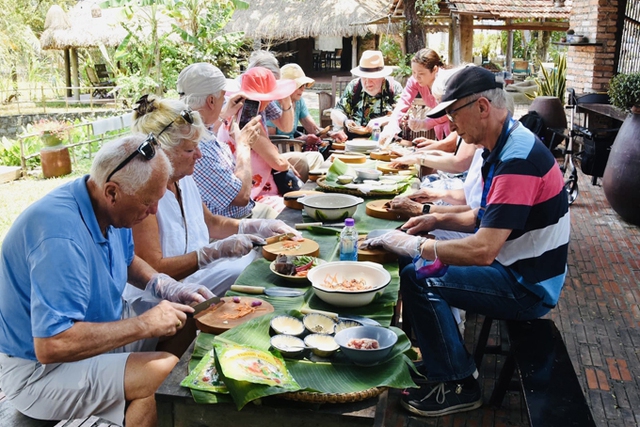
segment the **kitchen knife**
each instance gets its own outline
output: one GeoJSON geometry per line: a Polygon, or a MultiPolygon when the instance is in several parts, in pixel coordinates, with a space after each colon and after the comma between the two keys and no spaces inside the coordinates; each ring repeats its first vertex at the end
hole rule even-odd
{"type": "Polygon", "coordinates": [[[313,222],[309,222],[307,223],[297,223],[293,226],[298,230],[302,229],[306,229],[310,227],[340,227],[340,228],[344,227],[344,223],[343,222],[339,223],[331,223],[313,222]]]}
{"type": "Polygon", "coordinates": [[[220,297],[215,296],[215,297],[209,299],[201,303],[199,303],[193,306],[195,312],[191,313],[187,313],[187,317],[192,317],[196,315],[202,311],[212,306],[219,304],[224,304],[224,300],[223,299],[222,301],[220,297]]]}
{"type": "Polygon", "coordinates": [[[268,288],[260,286],[232,285],[230,288],[231,291],[253,294],[264,294],[268,296],[277,297],[295,297],[304,295],[305,291],[297,289],[293,289],[282,287],[270,287],[268,288]]]}

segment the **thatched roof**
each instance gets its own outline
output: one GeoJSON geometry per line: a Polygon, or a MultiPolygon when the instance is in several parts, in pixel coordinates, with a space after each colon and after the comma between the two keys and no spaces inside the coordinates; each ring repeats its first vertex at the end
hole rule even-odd
{"type": "MultiPolygon", "coordinates": [[[[88,48],[102,46],[117,47],[128,33],[120,23],[126,23],[130,29],[135,24],[127,20],[122,8],[110,8],[102,9],[95,3],[88,1],[81,1],[66,13],[57,5],[52,6],[47,13],[45,21],[45,29],[40,38],[41,48],[46,49],[88,48]]],[[[162,13],[158,13],[158,29],[160,34],[165,34],[171,31],[172,20],[162,13]]],[[[134,19],[138,19],[143,26],[148,26],[142,17],[147,9],[138,8],[139,12],[134,19]]]]}
{"type": "MultiPolygon", "coordinates": [[[[231,22],[227,25],[226,30],[231,31],[244,31],[247,37],[280,40],[326,36],[349,37],[355,35],[362,36],[368,33],[384,33],[388,31],[386,20],[391,0],[246,0],[251,6],[246,10],[237,10],[234,14],[231,22]],[[367,24],[384,17],[384,23],[376,24],[367,24]]],[[[397,31],[395,23],[389,31],[397,31]]]]}

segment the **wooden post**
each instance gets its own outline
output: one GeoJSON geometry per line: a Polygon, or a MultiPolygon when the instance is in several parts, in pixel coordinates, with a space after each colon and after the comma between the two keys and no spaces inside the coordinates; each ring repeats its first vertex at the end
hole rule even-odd
{"type": "Polygon", "coordinates": [[[78,60],[78,55],[76,49],[71,49],[70,55],[71,69],[71,78],[73,94],[74,99],[80,101],[79,81],[78,60]]]}
{"type": "Polygon", "coordinates": [[[357,35],[354,34],[352,37],[352,53],[351,64],[351,68],[355,68],[358,64],[359,57],[358,56],[358,50],[357,35]]]}
{"type": "Polygon", "coordinates": [[[71,87],[71,68],[69,47],[64,50],[64,59],[65,75],[66,97],[69,97],[74,96],[73,95],[71,87]]]}
{"type": "MultiPolygon", "coordinates": [[[[508,30],[507,33],[507,44],[506,65],[505,63],[508,73],[512,73],[513,69],[512,65],[513,55],[513,45],[514,39],[513,30],[508,30]]],[[[511,24],[511,20],[507,20],[505,24],[509,25],[511,24]]]]}
{"type": "Polygon", "coordinates": [[[460,18],[460,24],[459,29],[460,41],[459,45],[460,53],[460,57],[461,63],[469,63],[473,62],[473,17],[469,15],[461,15],[460,18]]]}

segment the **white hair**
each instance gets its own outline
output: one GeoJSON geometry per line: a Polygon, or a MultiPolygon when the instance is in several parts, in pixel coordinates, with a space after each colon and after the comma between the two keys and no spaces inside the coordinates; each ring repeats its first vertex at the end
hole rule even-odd
{"type": "Polygon", "coordinates": [[[277,81],[281,76],[280,71],[280,67],[277,59],[273,53],[269,51],[262,50],[258,50],[251,53],[249,59],[249,63],[247,69],[250,69],[256,67],[262,67],[266,68],[272,72],[277,81]]]}
{"type": "MultiPolygon", "coordinates": [[[[116,168],[120,163],[137,150],[140,145],[144,142],[147,136],[139,133],[135,133],[104,144],[95,157],[90,170],[90,178],[101,190],[106,183],[107,178],[116,168]]],[[[121,169],[111,178],[117,178],[117,182],[122,190],[129,195],[133,195],[146,186],[153,174],[154,170],[165,171],[167,178],[172,174],[173,170],[168,158],[160,148],[156,146],[156,155],[149,161],[141,155],[136,155],[121,169]]]]}

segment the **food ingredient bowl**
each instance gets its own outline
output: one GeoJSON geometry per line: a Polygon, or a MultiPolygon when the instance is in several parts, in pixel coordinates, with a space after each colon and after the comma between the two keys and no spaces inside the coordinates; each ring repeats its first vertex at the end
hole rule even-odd
{"type": "Polygon", "coordinates": [[[337,177],[337,182],[340,184],[347,184],[353,181],[353,177],[349,175],[341,175],[337,177]]]}
{"type": "Polygon", "coordinates": [[[384,288],[389,284],[391,278],[389,273],[380,264],[372,262],[342,261],[324,263],[316,267],[309,272],[307,277],[312,284],[315,295],[328,304],[343,307],[359,307],[367,305],[384,292],[384,288]]]}
{"type": "Polygon", "coordinates": [[[332,221],[343,220],[354,215],[359,204],[364,203],[362,198],[346,194],[339,194],[334,193],[330,194],[326,194],[306,196],[297,200],[302,204],[307,215],[319,221],[332,221]]]}
{"type": "Polygon", "coordinates": [[[383,173],[380,171],[376,169],[360,168],[356,168],[358,169],[355,169],[358,179],[363,180],[378,180],[383,173]]]}
{"type": "Polygon", "coordinates": [[[340,320],[337,324],[335,328],[335,333],[337,333],[344,329],[345,329],[353,327],[362,326],[362,323],[361,323],[354,320],[346,319],[344,320],[340,320]]]}
{"type": "Polygon", "coordinates": [[[331,318],[323,314],[315,313],[311,313],[304,316],[302,321],[305,327],[310,333],[321,334],[333,334],[335,329],[335,321],[331,318]]]}
{"type": "Polygon", "coordinates": [[[355,364],[365,366],[370,366],[381,362],[389,355],[398,338],[396,334],[391,330],[378,326],[360,326],[345,329],[339,332],[335,336],[335,340],[342,352],[347,358],[355,364]],[[362,344],[364,348],[353,348],[358,346],[362,344]],[[376,347],[377,344],[377,348],[371,349],[365,349],[368,347],[376,347]]]}
{"type": "Polygon", "coordinates": [[[305,344],[303,340],[297,337],[290,335],[276,335],[271,338],[270,342],[272,347],[280,351],[284,357],[298,357],[302,354],[305,349],[305,344]]]}
{"type": "Polygon", "coordinates": [[[285,315],[282,315],[273,317],[270,323],[270,326],[274,334],[282,334],[296,336],[302,335],[305,331],[305,327],[302,321],[294,317],[285,315]]]}
{"type": "Polygon", "coordinates": [[[333,336],[326,334],[309,334],[304,339],[304,344],[311,349],[313,353],[320,357],[330,357],[337,351],[339,347],[335,340],[333,336]]]}

